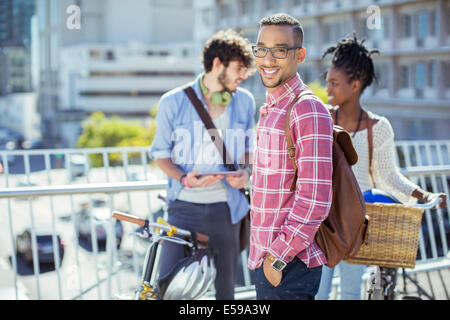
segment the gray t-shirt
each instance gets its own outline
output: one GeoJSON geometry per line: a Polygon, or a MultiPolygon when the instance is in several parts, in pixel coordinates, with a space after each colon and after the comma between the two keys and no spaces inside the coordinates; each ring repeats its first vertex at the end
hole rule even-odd
{"type": "MultiPolygon", "coordinates": [[[[208,203],[227,202],[227,191],[223,181],[219,181],[215,184],[204,188],[202,187],[189,189],[184,187],[180,192],[177,198],[179,200],[195,203],[200,203],[204,204],[208,203]]],[[[202,140],[202,144],[200,150],[196,156],[195,162],[193,170],[196,170],[200,172],[211,171],[209,165],[223,162],[222,158],[211,140],[209,133],[205,130],[202,140]]],[[[212,120],[223,140],[224,139],[223,134],[229,123],[229,112],[227,108],[218,118],[212,120]]]]}

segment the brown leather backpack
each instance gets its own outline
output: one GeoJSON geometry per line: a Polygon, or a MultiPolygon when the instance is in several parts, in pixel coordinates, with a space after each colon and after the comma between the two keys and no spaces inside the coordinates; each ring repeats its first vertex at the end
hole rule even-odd
{"type": "MultiPolygon", "coordinates": [[[[357,181],[351,168],[357,161],[358,157],[353,145],[350,135],[341,127],[335,125],[333,128],[333,144],[332,151],[333,155],[332,196],[332,201],[330,210],[328,216],[321,224],[314,239],[327,258],[327,267],[333,267],[342,260],[352,257],[356,255],[360,247],[367,239],[367,229],[369,221],[365,210],[364,199],[357,181]]],[[[288,108],[285,120],[285,132],[289,155],[295,170],[295,175],[291,186],[290,191],[295,191],[298,171],[295,161],[295,146],[292,141],[289,124],[290,120],[290,114],[293,106],[301,97],[314,94],[310,91],[304,91],[295,98],[288,108]]]]}

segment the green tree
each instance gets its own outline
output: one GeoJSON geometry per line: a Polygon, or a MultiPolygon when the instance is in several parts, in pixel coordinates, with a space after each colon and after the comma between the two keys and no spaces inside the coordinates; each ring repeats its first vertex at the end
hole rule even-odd
{"type": "Polygon", "coordinates": [[[158,104],[154,104],[152,108],[150,109],[149,113],[152,118],[155,118],[158,111],[158,104]]]}
{"type": "MultiPolygon", "coordinates": [[[[78,140],[77,146],[81,148],[128,146],[147,146],[151,145],[156,127],[154,123],[154,119],[150,120],[149,127],[144,127],[136,121],[127,121],[115,116],[108,119],[102,112],[94,112],[83,125],[83,131],[78,140]]],[[[89,156],[93,167],[103,166],[103,159],[101,154],[93,154],[89,156]]],[[[111,165],[117,164],[122,161],[122,153],[110,154],[109,159],[111,165]]],[[[139,155],[130,155],[131,158],[139,155]]]]}
{"type": "Polygon", "coordinates": [[[320,83],[320,81],[315,81],[307,84],[316,95],[321,99],[324,104],[328,104],[328,96],[326,87],[322,86],[320,83]]]}

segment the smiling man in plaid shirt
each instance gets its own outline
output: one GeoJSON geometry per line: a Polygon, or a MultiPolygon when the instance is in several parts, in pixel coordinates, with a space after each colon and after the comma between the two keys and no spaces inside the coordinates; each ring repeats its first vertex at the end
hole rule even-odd
{"type": "Polygon", "coordinates": [[[295,193],[290,191],[295,172],[288,154],[284,128],[284,124],[287,108],[297,95],[306,90],[310,90],[302,81],[297,71],[298,65],[305,60],[305,50],[302,46],[303,34],[299,21],[286,14],[277,14],[261,20],[257,44],[253,48],[257,68],[264,85],[267,89],[266,104],[260,109],[260,119],[257,130],[257,148],[254,159],[252,185],[251,236],[248,268],[255,270],[255,285],[258,299],[314,299],[320,281],[322,265],[326,263],[326,257],[315,242],[314,238],[320,224],[327,216],[331,204],[332,194],[332,120],[326,108],[317,96],[309,95],[296,102],[290,116],[290,125],[291,135],[296,148],[295,159],[298,169],[295,193]]]}

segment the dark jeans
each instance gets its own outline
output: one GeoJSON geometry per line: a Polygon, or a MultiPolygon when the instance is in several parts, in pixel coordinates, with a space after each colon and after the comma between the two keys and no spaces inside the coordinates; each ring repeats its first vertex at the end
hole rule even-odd
{"type": "Polygon", "coordinates": [[[313,300],[317,292],[319,287],[322,269],[322,266],[311,268],[307,268],[305,264],[295,256],[294,260],[289,263],[282,272],[283,273],[281,283],[276,287],[272,286],[267,280],[264,274],[262,264],[261,267],[255,270],[255,285],[257,296],[257,300],[313,300]]]}
{"type": "MultiPolygon", "coordinates": [[[[239,224],[232,225],[228,206],[226,202],[215,203],[211,204],[198,204],[177,200],[169,203],[168,214],[168,222],[180,228],[188,230],[192,232],[199,232],[210,236],[208,245],[215,249],[217,255],[215,261],[217,272],[215,283],[216,297],[217,300],[234,300],[234,286],[239,250],[239,224]]],[[[166,241],[162,246],[161,253],[160,278],[165,275],[171,270],[177,261],[184,257],[184,250],[183,246],[166,241]]]]}

